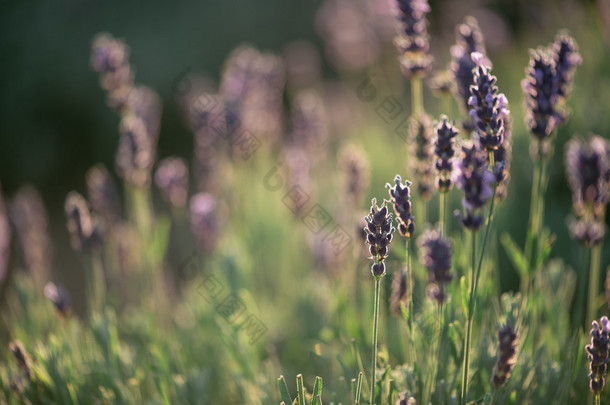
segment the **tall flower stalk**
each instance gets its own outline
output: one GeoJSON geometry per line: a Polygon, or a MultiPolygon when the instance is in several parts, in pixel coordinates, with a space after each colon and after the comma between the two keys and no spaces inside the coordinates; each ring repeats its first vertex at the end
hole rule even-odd
{"type": "Polygon", "coordinates": [[[600,395],[605,385],[605,376],[607,369],[609,346],[610,341],[609,337],[610,327],[607,316],[601,317],[601,325],[596,321],[592,321],[591,339],[591,343],[585,347],[590,363],[590,389],[594,396],[596,405],[601,405],[600,395]]]}
{"type": "Polygon", "coordinates": [[[373,262],[371,267],[371,271],[375,279],[375,292],[374,315],[372,352],[372,367],[370,404],[373,405],[375,397],[375,376],[377,360],[377,338],[380,286],[381,279],[386,274],[384,261],[387,257],[389,245],[392,239],[392,235],[395,229],[392,226],[392,215],[388,211],[385,200],[379,208],[375,199],[373,199],[369,216],[365,217],[366,224],[365,231],[367,234],[367,242],[369,246],[370,258],[373,262]]]}
{"type": "Polygon", "coordinates": [[[544,210],[544,197],[547,181],[547,165],[553,152],[552,141],[558,128],[565,123],[570,114],[566,106],[570,94],[576,66],[582,63],[575,40],[565,33],[561,33],[556,36],[554,43],[545,48],[541,47],[530,51],[530,60],[526,72],[526,77],[522,82],[522,87],[524,92],[526,112],[525,117],[526,124],[534,140],[532,147],[532,156],[536,164],[533,177],[528,230],[526,241],[525,253],[530,272],[538,266],[537,260],[541,250],[541,238],[544,210]],[[537,244],[537,252],[534,257],[534,240],[537,244]]]}
{"type": "Polygon", "coordinates": [[[470,291],[466,330],[466,336],[464,344],[464,359],[460,403],[464,405],[467,401],[468,387],[469,355],[477,289],[493,216],[495,197],[498,182],[495,173],[494,153],[504,142],[505,122],[509,114],[506,97],[498,91],[496,84],[497,78],[490,74],[490,69],[486,60],[481,53],[475,52],[470,56],[477,67],[473,69],[474,79],[474,85],[470,89],[471,95],[468,102],[475,129],[472,147],[463,147],[463,157],[458,166],[456,177],[456,184],[464,193],[463,205],[464,213],[457,214],[465,228],[472,231],[472,262],[470,291]],[[483,223],[483,216],[481,210],[491,198],[482,245],[477,265],[476,254],[476,232],[483,223]]]}
{"type": "MultiPolygon", "coordinates": [[[[596,134],[587,141],[576,138],[567,142],[565,159],[568,182],[573,194],[573,210],[576,218],[570,218],[569,227],[571,237],[586,247],[583,257],[588,253],[591,257],[590,264],[588,301],[586,314],[588,319],[596,318],[597,309],[596,302],[599,291],[599,285],[601,250],[605,233],[605,215],[606,207],[610,199],[610,163],[607,158],[610,153],[610,143],[596,134]]],[[[580,287],[579,292],[579,303],[584,302],[584,288],[580,287]]],[[[580,306],[578,316],[582,316],[582,308],[580,306]]],[[[580,286],[584,285],[583,279],[580,286]]]]}

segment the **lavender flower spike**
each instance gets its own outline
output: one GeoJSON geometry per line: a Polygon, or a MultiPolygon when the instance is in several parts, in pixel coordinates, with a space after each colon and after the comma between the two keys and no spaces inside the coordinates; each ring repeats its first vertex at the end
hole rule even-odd
{"type": "Polygon", "coordinates": [[[453,169],[453,160],[455,153],[454,138],[458,135],[458,131],[455,126],[448,122],[447,116],[441,115],[441,121],[435,125],[436,140],[435,143],[435,154],[437,159],[435,165],[438,173],[437,176],[437,187],[441,193],[449,191],[452,187],[451,176],[453,169]]]}
{"type": "Polygon", "coordinates": [[[552,47],[556,71],[556,78],[559,96],[560,96],[566,99],[570,96],[572,84],[574,79],[574,75],[577,65],[582,64],[582,59],[578,51],[578,47],[574,39],[566,32],[560,32],[556,37],[552,47]]]}
{"type": "Polygon", "coordinates": [[[384,261],[388,254],[388,248],[392,239],[392,235],[395,230],[392,226],[392,215],[388,211],[385,199],[380,208],[376,205],[376,199],[373,198],[370,213],[365,219],[367,226],[364,228],[367,234],[367,243],[369,246],[370,258],[373,262],[371,270],[375,278],[382,277],[385,273],[385,266],[384,261]]]}
{"type": "Polygon", "coordinates": [[[465,193],[462,202],[464,209],[465,215],[456,210],[456,215],[460,220],[465,228],[475,231],[479,229],[483,222],[483,218],[479,211],[491,197],[493,192],[492,188],[495,178],[492,172],[487,169],[485,158],[480,151],[474,146],[468,147],[462,146],[462,157],[457,166],[457,170],[453,173],[455,185],[465,193]]]}
{"type": "Polygon", "coordinates": [[[101,231],[96,222],[91,217],[88,205],[85,199],[78,193],[73,191],[68,194],[65,203],[65,210],[67,218],[67,227],[71,237],[72,247],[77,251],[87,253],[99,249],[101,244],[101,231]]]}
{"type": "Polygon", "coordinates": [[[503,93],[498,94],[498,89],[496,85],[497,78],[489,73],[490,69],[484,62],[484,56],[479,52],[473,52],[470,56],[477,66],[474,72],[474,84],[470,88],[471,96],[468,101],[470,108],[469,115],[473,118],[479,141],[482,147],[489,151],[496,150],[502,143],[504,135],[504,121],[510,112],[508,109],[508,101],[503,93]]]}
{"type": "Polygon", "coordinates": [[[452,245],[450,241],[442,236],[438,230],[426,230],[420,238],[419,243],[422,249],[423,255],[423,263],[428,271],[429,286],[428,292],[431,297],[440,303],[445,302],[445,286],[452,281],[453,276],[450,272],[451,268],[452,254],[452,245]]]}
{"type": "Polygon", "coordinates": [[[389,183],[386,183],[386,187],[389,191],[390,199],[394,207],[398,224],[398,230],[401,236],[410,239],[415,231],[412,213],[411,211],[412,207],[410,199],[410,190],[411,182],[406,179],[404,185],[401,184],[401,175],[396,175],[394,181],[396,186],[392,187],[389,183]]]}
{"type": "Polygon", "coordinates": [[[217,204],[215,199],[211,194],[200,192],[191,197],[190,202],[190,220],[192,232],[194,236],[199,249],[208,255],[212,255],[215,250],[218,240],[219,229],[218,212],[217,204]]]}
{"type": "Polygon", "coordinates": [[[454,90],[456,97],[459,101],[460,107],[463,113],[466,114],[469,108],[468,103],[470,96],[470,88],[474,83],[472,70],[477,66],[471,59],[472,52],[478,52],[485,55],[486,51],[484,46],[483,37],[477,21],[474,17],[466,17],[464,23],[457,26],[456,33],[456,44],[451,47],[452,60],[449,67],[449,71],[454,85],[454,90]]]}
{"type": "Polygon", "coordinates": [[[596,320],[592,322],[591,339],[591,343],[585,347],[590,363],[590,390],[596,395],[600,394],[605,384],[604,376],[607,370],[608,357],[609,351],[609,335],[610,325],[607,317],[603,316],[601,319],[601,327],[596,320]]]}
{"type": "Polygon", "coordinates": [[[510,375],[515,363],[516,359],[517,333],[509,323],[508,323],[498,330],[498,359],[493,374],[492,381],[496,389],[498,389],[505,384],[510,375]]]}
{"type": "Polygon", "coordinates": [[[403,72],[408,78],[426,76],[432,66],[433,58],[429,53],[429,37],[427,31],[427,25],[426,14],[430,12],[430,8],[427,0],[397,0],[398,8],[398,17],[400,21],[400,31],[399,36],[395,39],[395,43],[401,55],[400,60],[403,72]]]}

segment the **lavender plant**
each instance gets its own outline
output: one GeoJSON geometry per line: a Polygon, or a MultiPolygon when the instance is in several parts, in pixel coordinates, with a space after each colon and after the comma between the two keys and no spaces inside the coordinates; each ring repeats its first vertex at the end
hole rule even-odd
{"type": "Polygon", "coordinates": [[[453,163],[455,152],[454,138],[459,134],[454,125],[448,122],[447,116],[441,114],[440,121],[435,124],[435,156],[436,158],[435,167],[437,171],[436,186],[439,191],[439,218],[441,235],[445,235],[446,193],[453,187],[452,178],[453,168],[453,163]]]}
{"type": "Polygon", "coordinates": [[[373,262],[371,267],[371,271],[375,279],[375,293],[374,316],[372,353],[372,362],[371,389],[370,404],[373,405],[375,397],[377,354],[377,333],[380,291],[380,281],[386,272],[384,260],[387,258],[389,245],[392,239],[392,235],[395,230],[392,226],[392,215],[388,211],[385,200],[382,204],[381,207],[377,206],[376,199],[372,199],[370,214],[365,218],[367,225],[364,230],[367,232],[367,243],[369,246],[370,258],[373,262]]]}
{"type": "Polygon", "coordinates": [[[590,389],[594,396],[597,405],[601,404],[600,394],[604,387],[605,383],[605,376],[607,369],[609,344],[610,340],[609,338],[610,326],[607,316],[602,316],[600,323],[592,321],[591,339],[591,343],[585,347],[590,363],[590,389]]]}

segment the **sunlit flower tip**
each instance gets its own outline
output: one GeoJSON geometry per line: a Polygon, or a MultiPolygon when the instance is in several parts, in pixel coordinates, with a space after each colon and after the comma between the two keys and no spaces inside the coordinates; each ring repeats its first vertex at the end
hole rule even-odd
{"type": "Polygon", "coordinates": [[[392,186],[388,183],[386,183],[386,187],[389,191],[390,201],[393,205],[398,225],[398,230],[401,236],[408,238],[412,237],[415,231],[410,192],[411,181],[406,180],[403,186],[400,175],[396,175],[394,181],[396,185],[392,186]]]}
{"type": "Polygon", "coordinates": [[[577,220],[573,219],[568,220],[568,227],[571,238],[576,241],[586,246],[594,246],[599,244],[604,239],[606,232],[605,224],[598,220],[593,219],[587,220],[582,218],[577,220]]]}
{"type": "Polygon", "coordinates": [[[365,219],[367,225],[364,230],[368,233],[366,242],[369,246],[370,258],[373,262],[371,269],[373,275],[377,278],[385,275],[385,267],[384,260],[387,258],[389,245],[392,239],[392,234],[395,230],[392,226],[392,215],[388,211],[385,199],[380,207],[377,206],[376,199],[373,198],[370,213],[365,219]]]}
{"type": "Polygon", "coordinates": [[[502,327],[498,329],[498,357],[492,378],[492,381],[496,389],[498,389],[505,384],[511,373],[516,361],[517,345],[517,333],[513,328],[509,322],[502,327]]]}
{"type": "Polygon", "coordinates": [[[91,218],[89,208],[85,199],[78,193],[73,191],[68,194],[65,203],[65,210],[67,218],[67,227],[70,234],[72,246],[76,251],[87,253],[99,250],[102,240],[101,230],[96,221],[91,218]]]}
{"type": "Polygon", "coordinates": [[[442,304],[445,300],[445,288],[448,283],[452,281],[453,277],[451,273],[452,253],[452,245],[450,241],[442,236],[438,230],[433,229],[424,231],[419,240],[419,244],[422,250],[422,255],[423,263],[428,271],[428,280],[431,288],[428,291],[432,298],[442,304]]]}
{"type": "Polygon", "coordinates": [[[607,317],[603,316],[598,324],[597,320],[592,322],[591,339],[591,343],[585,347],[590,363],[590,388],[593,393],[597,395],[603,390],[605,383],[604,377],[607,370],[609,343],[609,322],[607,317]]]}
{"type": "Polygon", "coordinates": [[[453,170],[453,162],[455,151],[454,138],[458,135],[458,131],[453,124],[449,123],[448,119],[445,115],[441,115],[440,120],[435,126],[436,139],[435,144],[435,149],[436,161],[435,166],[437,170],[437,187],[440,192],[446,192],[452,188],[453,184],[451,180],[451,174],[453,170]]]}
{"type": "Polygon", "coordinates": [[[218,217],[218,211],[216,199],[210,194],[206,193],[198,193],[190,198],[190,219],[191,229],[196,242],[199,249],[207,254],[212,254],[217,244],[220,229],[219,228],[220,225],[218,217]]]}
{"type": "Polygon", "coordinates": [[[69,296],[66,290],[62,285],[58,285],[58,286],[51,282],[48,282],[44,288],[44,293],[45,297],[51,301],[59,315],[60,315],[64,318],[70,314],[71,310],[71,301],[69,296]]]}
{"type": "Polygon", "coordinates": [[[402,316],[401,304],[405,306],[405,309],[408,309],[409,302],[408,297],[408,279],[406,270],[402,269],[399,273],[395,274],[392,283],[392,291],[390,299],[390,304],[391,310],[393,315],[398,316],[402,316]]]}
{"type": "Polygon", "coordinates": [[[155,174],[155,182],[159,189],[165,201],[176,207],[184,207],[186,204],[188,190],[189,174],[185,160],[177,157],[169,157],[160,161],[155,174]]]}

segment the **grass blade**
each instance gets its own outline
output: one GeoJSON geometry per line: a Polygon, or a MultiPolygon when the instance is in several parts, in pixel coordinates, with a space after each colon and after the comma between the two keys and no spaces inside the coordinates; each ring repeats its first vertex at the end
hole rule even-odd
{"type": "Polygon", "coordinates": [[[287,404],[292,404],[292,400],[290,396],[289,392],[285,379],[283,375],[281,375],[278,379],[277,381],[280,394],[281,400],[287,404]]]}

